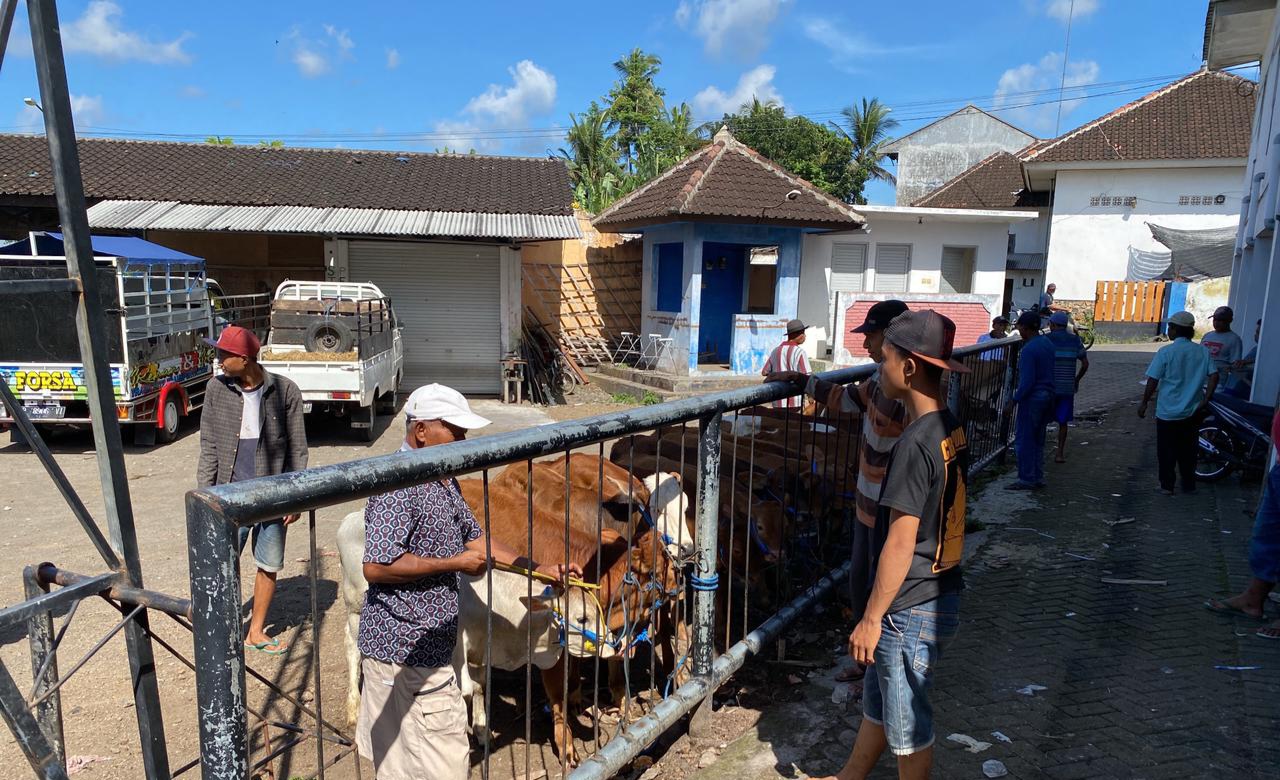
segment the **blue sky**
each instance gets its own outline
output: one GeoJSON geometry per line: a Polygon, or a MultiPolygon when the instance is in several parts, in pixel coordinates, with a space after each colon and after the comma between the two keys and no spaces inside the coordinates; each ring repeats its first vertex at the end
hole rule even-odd
{"type": "MultiPolygon", "coordinates": [[[[822,122],[838,118],[838,110],[864,96],[881,98],[908,131],[971,101],[1040,136],[1054,135],[1058,106],[1053,101],[1061,76],[1068,0],[899,0],[892,2],[797,0],[657,0],[633,3],[506,2],[353,4],[327,1],[206,4],[144,0],[63,1],[59,5],[78,130],[87,133],[191,140],[218,133],[244,143],[280,137],[290,145],[427,150],[445,146],[491,153],[540,155],[557,148],[569,115],[606,93],[615,77],[610,63],[635,46],[656,53],[664,60],[660,80],[670,102],[688,101],[697,120],[713,119],[755,94],[822,122]]],[[[1152,90],[1160,80],[1199,68],[1206,0],[1076,0],[1066,78],[1073,100],[1063,104],[1063,131],[1152,90]]],[[[40,115],[21,101],[37,92],[24,7],[20,7],[0,80],[0,132],[38,132],[40,115]]],[[[892,189],[880,184],[870,192],[873,202],[892,202],[892,189]]]]}

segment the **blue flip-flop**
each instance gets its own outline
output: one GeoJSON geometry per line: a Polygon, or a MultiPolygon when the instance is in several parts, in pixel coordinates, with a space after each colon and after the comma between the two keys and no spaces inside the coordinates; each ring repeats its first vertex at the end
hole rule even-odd
{"type": "Polygon", "coordinates": [[[266,642],[260,643],[245,643],[246,648],[253,649],[268,655],[277,656],[283,654],[289,647],[282,644],[279,638],[274,638],[266,642]]]}

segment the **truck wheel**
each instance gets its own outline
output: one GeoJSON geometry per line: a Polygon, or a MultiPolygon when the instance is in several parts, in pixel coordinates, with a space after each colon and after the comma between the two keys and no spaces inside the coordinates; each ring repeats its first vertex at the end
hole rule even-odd
{"type": "Polygon", "coordinates": [[[358,439],[368,442],[376,441],[377,435],[377,416],[374,405],[362,409],[352,415],[352,423],[358,422],[366,422],[368,427],[358,427],[352,426],[352,429],[358,439]]]}
{"type": "Polygon", "coordinates": [[[375,402],[375,408],[378,413],[390,416],[395,414],[396,394],[395,390],[388,390],[379,397],[375,402]]]}
{"type": "Polygon", "coordinates": [[[351,350],[354,342],[353,334],[347,325],[337,320],[331,320],[313,323],[305,332],[304,342],[307,352],[346,352],[351,350]]]}
{"type": "Polygon", "coordinates": [[[163,425],[157,427],[156,438],[161,443],[168,443],[174,441],[180,428],[182,413],[175,397],[171,396],[165,400],[163,407],[163,425]]]}

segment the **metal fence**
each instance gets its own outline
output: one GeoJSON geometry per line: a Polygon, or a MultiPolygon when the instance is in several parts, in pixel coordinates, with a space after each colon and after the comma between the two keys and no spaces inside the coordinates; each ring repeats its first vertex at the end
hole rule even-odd
{"type": "MultiPolygon", "coordinates": [[[[750,657],[769,645],[794,618],[847,577],[862,420],[816,408],[773,408],[796,391],[791,385],[772,384],[190,492],[186,500],[203,770],[205,778],[244,778],[251,767],[236,535],[238,528],[296,512],[308,512],[314,529],[316,509],[454,476],[489,538],[542,563],[577,562],[584,578],[561,587],[506,569],[463,581],[461,646],[475,651],[462,670],[463,688],[479,687],[471,701],[481,772],[489,776],[495,684],[523,702],[522,728],[499,728],[507,743],[522,731],[527,777],[545,745],[575,778],[610,777],[709,695],[750,657]],[[580,705],[593,719],[589,729],[576,720],[580,705]],[[514,655],[505,670],[485,661],[514,655]],[[606,696],[616,714],[601,709],[606,696]]],[[[975,471],[999,457],[1009,441],[1009,394],[1017,337],[956,351],[972,371],[948,377],[948,403],[964,420],[975,471]]],[[[297,734],[292,743],[315,737],[317,772],[352,750],[350,738],[324,720],[321,708],[319,634],[313,638],[316,730],[297,734]],[[326,760],[326,742],[338,749],[326,760]]],[[[866,380],[875,369],[864,366],[827,373],[824,378],[843,383],[866,380]]],[[[362,552],[345,544],[339,531],[340,555],[349,560],[362,552]]],[[[318,563],[311,555],[313,597],[318,563]]],[[[343,524],[362,522],[358,512],[343,524]]]]}

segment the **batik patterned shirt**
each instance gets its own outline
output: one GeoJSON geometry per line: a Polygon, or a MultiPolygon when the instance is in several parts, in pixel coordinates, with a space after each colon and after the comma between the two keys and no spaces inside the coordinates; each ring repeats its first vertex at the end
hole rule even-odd
{"type": "MultiPolygon", "coordinates": [[[[457,573],[449,572],[402,584],[370,584],[361,614],[358,643],[361,654],[378,660],[408,666],[435,668],[450,665],[457,634],[459,601],[457,573]]],[[[407,552],[426,558],[451,558],[463,552],[466,543],[481,537],[482,531],[453,479],[414,486],[370,498],[365,510],[366,542],[363,562],[389,564],[407,552]]]]}

